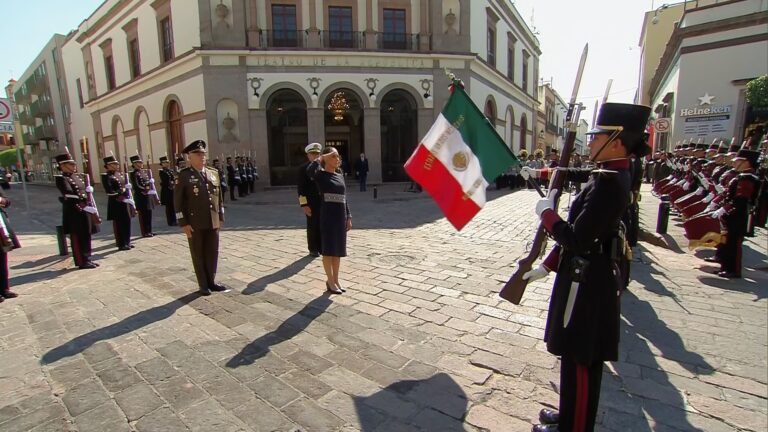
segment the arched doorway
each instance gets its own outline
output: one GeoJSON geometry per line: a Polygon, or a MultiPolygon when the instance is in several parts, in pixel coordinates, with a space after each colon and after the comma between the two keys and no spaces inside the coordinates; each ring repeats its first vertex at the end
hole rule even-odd
{"type": "Polygon", "coordinates": [[[364,128],[363,105],[355,92],[349,89],[338,89],[329,93],[323,105],[325,109],[325,146],[332,146],[336,148],[342,159],[342,168],[346,174],[351,171],[354,162],[360,153],[365,151],[363,137],[364,128]]]}
{"type": "Polygon", "coordinates": [[[495,127],[496,125],[496,108],[493,99],[489,98],[486,102],[484,112],[484,114],[490,123],[495,127]]]}
{"type": "MultiPolygon", "coordinates": [[[[527,149],[527,118],[526,114],[522,114],[520,122],[520,149],[527,149]]],[[[534,148],[528,150],[531,155],[534,149],[534,148]]]]}
{"type": "Polygon", "coordinates": [[[180,105],[174,100],[172,100],[168,103],[167,112],[169,148],[169,155],[176,155],[181,154],[181,152],[185,146],[182,123],[182,113],[180,105]]]}
{"type": "Polygon", "coordinates": [[[417,128],[417,105],[413,98],[407,91],[396,89],[387,93],[380,104],[382,164],[382,180],[395,182],[409,181],[409,177],[405,172],[403,165],[414,151],[418,143],[417,128]]]}
{"type": "Polygon", "coordinates": [[[519,146],[515,146],[514,141],[514,121],[515,117],[513,108],[510,106],[507,110],[505,118],[505,141],[508,147],[512,150],[514,154],[518,154],[520,149],[519,146]]]}
{"type": "Polygon", "coordinates": [[[305,101],[295,90],[283,89],[274,93],[270,98],[267,104],[267,116],[270,172],[271,184],[275,186],[284,185],[297,185],[299,166],[307,161],[304,149],[308,142],[307,115],[307,109],[305,101]]]}

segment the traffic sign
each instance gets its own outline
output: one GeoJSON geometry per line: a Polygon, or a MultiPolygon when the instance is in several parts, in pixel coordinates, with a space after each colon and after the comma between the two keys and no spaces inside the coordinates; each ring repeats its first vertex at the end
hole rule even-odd
{"type": "Polygon", "coordinates": [[[14,133],[15,131],[14,124],[12,123],[0,123],[0,133],[14,133]]]}
{"type": "Polygon", "coordinates": [[[654,126],[655,132],[664,133],[665,133],[669,132],[671,125],[670,119],[668,118],[660,118],[655,121],[654,126]]]}
{"type": "Polygon", "coordinates": [[[13,123],[13,113],[10,101],[5,98],[0,98],[0,123],[13,123]]]}

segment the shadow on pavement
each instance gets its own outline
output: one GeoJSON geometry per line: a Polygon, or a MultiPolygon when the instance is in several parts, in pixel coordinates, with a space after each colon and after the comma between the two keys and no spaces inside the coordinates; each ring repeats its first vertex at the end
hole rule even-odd
{"type": "Polygon", "coordinates": [[[27,269],[34,268],[40,266],[47,266],[55,264],[71,259],[69,256],[52,255],[46,257],[35,260],[27,261],[19,263],[10,267],[12,269],[27,269]]]}
{"type": "Polygon", "coordinates": [[[753,294],[756,297],[751,301],[756,302],[768,297],[768,287],[765,283],[761,285],[755,281],[749,279],[755,271],[744,268],[742,272],[743,279],[728,279],[710,276],[697,276],[697,279],[703,284],[709,286],[731,291],[753,294]]]}
{"type": "Polygon", "coordinates": [[[166,319],[172,315],[179,309],[201,296],[195,292],[186,295],[163,305],[139,312],[116,323],[100,329],[95,330],[75,338],[64,344],[52,349],[43,355],[40,360],[41,364],[50,364],[64,358],[79,354],[97,342],[114,338],[126,334],[131,333],[148,325],[166,319]]]}
{"type": "Polygon", "coordinates": [[[354,403],[360,424],[360,432],[371,432],[375,430],[413,430],[414,426],[421,429],[450,432],[465,430],[462,425],[468,404],[466,395],[459,385],[446,373],[439,373],[427,379],[398,381],[367,397],[354,397],[354,403]],[[397,410],[401,418],[410,418],[410,424],[390,419],[392,410],[397,410]],[[386,427],[381,428],[384,422],[386,427]]]}
{"type": "Polygon", "coordinates": [[[248,284],[248,285],[242,292],[242,294],[249,295],[261,292],[270,284],[282,280],[286,279],[298,273],[308,265],[314,258],[308,255],[307,255],[288,265],[288,266],[268,275],[262,277],[248,284]]]}
{"type": "Polygon", "coordinates": [[[280,324],[278,328],[258,338],[249,344],[242,348],[241,352],[230,359],[225,365],[229,368],[235,368],[246,365],[252,364],[258,359],[264,356],[269,352],[271,347],[293,338],[306,329],[312,321],[324,313],[329,306],[333,303],[328,293],[324,293],[321,297],[316,298],[306,305],[298,312],[280,324]]]}
{"type": "Polygon", "coordinates": [[[72,269],[50,270],[46,270],[15,276],[10,278],[9,282],[10,286],[16,286],[33,283],[45,280],[50,280],[59,276],[69,271],[74,271],[77,269],[72,269]]]}

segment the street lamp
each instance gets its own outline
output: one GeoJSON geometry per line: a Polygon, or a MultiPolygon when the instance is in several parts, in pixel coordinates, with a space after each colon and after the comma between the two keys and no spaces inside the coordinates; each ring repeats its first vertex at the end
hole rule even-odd
{"type": "Polygon", "coordinates": [[[657,8],[654,12],[654,15],[651,21],[654,25],[658,23],[659,21],[658,14],[665,9],[669,8],[669,4],[663,4],[657,8]]]}

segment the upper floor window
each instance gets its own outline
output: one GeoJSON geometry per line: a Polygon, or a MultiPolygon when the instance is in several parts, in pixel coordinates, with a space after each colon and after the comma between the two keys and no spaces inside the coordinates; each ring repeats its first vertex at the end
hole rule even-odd
{"type": "Polygon", "coordinates": [[[288,5],[274,4],[271,6],[272,20],[272,40],[269,46],[282,47],[298,47],[297,30],[297,17],[295,5],[288,5]]]}
{"type": "Polygon", "coordinates": [[[406,9],[389,9],[385,8],[383,11],[383,33],[382,48],[387,49],[407,49],[406,20],[406,9]]]}
{"type": "Polygon", "coordinates": [[[516,39],[510,32],[508,35],[507,58],[507,76],[514,84],[515,72],[515,63],[516,43],[516,39]]]}
{"type": "Polygon", "coordinates": [[[82,93],[82,89],[81,82],[80,78],[76,78],[76,87],[78,98],[79,103],[79,107],[82,108],[84,107],[84,102],[82,93]]]}
{"type": "Polygon", "coordinates": [[[172,60],[174,57],[173,36],[171,20],[170,16],[167,16],[160,21],[161,46],[162,54],[162,61],[165,62],[172,60]]]}
{"type": "Polygon", "coordinates": [[[523,51],[522,74],[522,89],[528,94],[529,78],[529,58],[530,56],[527,51],[523,51]]]}
{"type": "Polygon", "coordinates": [[[353,26],[353,11],[352,7],[347,7],[329,6],[328,13],[329,20],[328,24],[329,36],[329,46],[333,47],[352,48],[354,39],[353,26]]]}
{"type": "Polygon", "coordinates": [[[129,63],[131,74],[131,79],[138,77],[141,73],[140,59],[140,55],[138,39],[134,38],[128,42],[129,59],[129,63]]]}
{"type": "Polygon", "coordinates": [[[491,66],[496,67],[496,32],[495,28],[489,27],[487,31],[487,61],[491,66]]]}
{"type": "Polygon", "coordinates": [[[113,90],[116,86],[114,62],[112,55],[107,55],[104,59],[106,76],[107,82],[107,86],[108,90],[113,90]]]}

